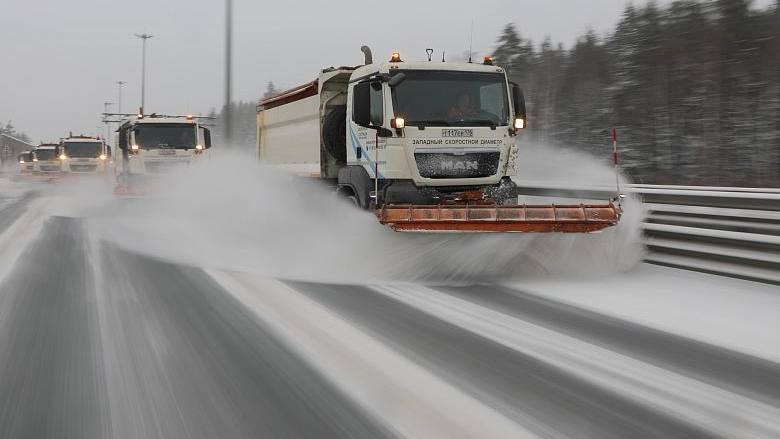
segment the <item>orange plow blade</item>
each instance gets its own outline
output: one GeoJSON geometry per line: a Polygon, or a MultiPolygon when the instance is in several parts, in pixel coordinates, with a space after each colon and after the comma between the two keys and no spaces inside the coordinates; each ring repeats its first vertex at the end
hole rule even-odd
{"type": "Polygon", "coordinates": [[[622,211],[612,203],[604,205],[517,205],[508,206],[488,205],[440,205],[436,206],[390,205],[380,208],[376,212],[380,222],[396,231],[416,232],[491,233],[593,233],[615,225],[619,222],[622,211]]]}
{"type": "Polygon", "coordinates": [[[150,196],[156,192],[149,187],[136,185],[118,184],[114,189],[114,195],[121,198],[144,198],[150,196]]]}

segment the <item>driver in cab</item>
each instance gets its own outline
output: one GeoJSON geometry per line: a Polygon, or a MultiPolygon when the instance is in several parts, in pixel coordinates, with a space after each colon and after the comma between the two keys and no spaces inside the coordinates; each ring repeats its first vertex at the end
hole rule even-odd
{"type": "Polygon", "coordinates": [[[454,106],[449,110],[448,115],[451,120],[465,120],[472,119],[478,115],[478,111],[473,104],[470,95],[466,93],[460,93],[458,96],[454,106]]]}

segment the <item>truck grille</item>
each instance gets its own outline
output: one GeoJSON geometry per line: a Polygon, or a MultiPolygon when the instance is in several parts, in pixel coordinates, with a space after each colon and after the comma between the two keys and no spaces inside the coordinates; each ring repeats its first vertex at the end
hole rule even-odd
{"type": "Polygon", "coordinates": [[[71,172],[95,172],[97,169],[97,165],[90,165],[86,164],[78,165],[71,164],[70,167],[71,172]]]}
{"type": "Polygon", "coordinates": [[[188,161],[182,161],[179,160],[175,161],[149,161],[145,162],[146,170],[149,173],[153,173],[157,174],[162,173],[166,173],[171,171],[182,167],[188,165],[188,161]]]}
{"type": "Polygon", "coordinates": [[[43,172],[57,172],[61,171],[61,167],[60,166],[52,165],[41,165],[39,169],[43,172]]]}
{"type": "Polygon", "coordinates": [[[414,155],[420,175],[425,178],[437,179],[458,178],[482,178],[492,176],[497,173],[500,159],[500,151],[495,150],[483,151],[468,150],[463,152],[449,151],[444,152],[424,151],[417,151],[414,155]]]}

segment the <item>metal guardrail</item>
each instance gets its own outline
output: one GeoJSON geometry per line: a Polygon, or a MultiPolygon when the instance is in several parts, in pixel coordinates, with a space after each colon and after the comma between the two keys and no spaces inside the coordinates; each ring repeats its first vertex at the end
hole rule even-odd
{"type": "MultiPolygon", "coordinates": [[[[625,190],[643,201],[647,214],[642,223],[644,234],[644,243],[648,250],[645,260],[649,263],[780,285],[780,189],[691,187],[632,185],[625,190]]],[[[533,196],[603,199],[614,197],[614,188],[596,187],[577,189],[521,184],[521,194],[533,196]]]]}

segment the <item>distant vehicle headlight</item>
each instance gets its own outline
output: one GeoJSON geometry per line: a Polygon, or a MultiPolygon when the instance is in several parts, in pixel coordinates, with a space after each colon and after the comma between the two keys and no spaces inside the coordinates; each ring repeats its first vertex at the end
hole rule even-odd
{"type": "Polygon", "coordinates": [[[62,154],[59,156],[60,160],[66,160],[68,157],[67,158],[66,154],[62,154]]]}
{"type": "Polygon", "coordinates": [[[102,154],[99,156],[100,160],[105,161],[107,159],[107,155],[106,154],[102,154]]]}

